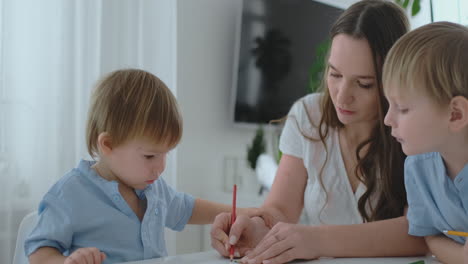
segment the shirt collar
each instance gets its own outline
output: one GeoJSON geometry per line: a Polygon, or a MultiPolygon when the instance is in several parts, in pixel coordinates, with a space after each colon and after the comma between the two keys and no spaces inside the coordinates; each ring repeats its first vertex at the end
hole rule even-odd
{"type": "MultiPolygon", "coordinates": [[[[110,181],[100,176],[92,167],[97,161],[81,160],[80,161],[77,167],[80,172],[87,177],[107,194],[109,195],[117,193],[120,194],[118,187],[118,182],[114,180],[110,181]]],[[[149,184],[148,186],[141,190],[135,189],[135,192],[140,199],[144,199],[146,196],[146,192],[153,189],[153,184],[149,184]]]]}

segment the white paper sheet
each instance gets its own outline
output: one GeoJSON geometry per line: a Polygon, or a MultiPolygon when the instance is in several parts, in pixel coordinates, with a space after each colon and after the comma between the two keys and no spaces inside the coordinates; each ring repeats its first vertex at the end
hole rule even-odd
{"type": "MultiPolygon", "coordinates": [[[[156,259],[132,262],[125,262],[125,264],[228,264],[230,263],[229,259],[221,257],[216,251],[208,251],[196,253],[156,259]]],[[[317,264],[391,264],[407,264],[421,260],[425,260],[425,264],[439,264],[441,263],[431,257],[405,257],[403,258],[336,258],[322,259],[310,261],[295,261],[290,263],[317,264]]]]}

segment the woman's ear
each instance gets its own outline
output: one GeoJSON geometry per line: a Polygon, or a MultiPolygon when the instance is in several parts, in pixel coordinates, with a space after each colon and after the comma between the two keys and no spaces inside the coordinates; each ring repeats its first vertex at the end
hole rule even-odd
{"type": "Polygon", "coordinates": [[[98,148],[101,154],[104,155],[109,155],[112,151],[112,142],[110,134],[106,132],[103,132],[99,134],[98,139],[98,148]]]}
{"type": "Polygon", "coordinates": [[[468,99],[463,96],[456,96],[451,100],[450,105],[450,117],[449,126],[450,130],[454,132],[458,132],[462,130],[468,126],[468,99]]]}

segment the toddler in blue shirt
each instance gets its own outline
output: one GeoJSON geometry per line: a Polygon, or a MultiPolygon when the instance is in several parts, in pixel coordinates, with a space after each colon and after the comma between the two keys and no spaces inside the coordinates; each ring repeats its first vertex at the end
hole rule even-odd
{"type": "Polygon", "coordinates": [[[383,76],[384,90],[389,102],[389,109],[384,121],[392,130],[392,134],[401,144],[403,150],[408,156],[405,162],[405,185],[407,193],[408,207],[409,235],[424,236],[430,251],[440,260],[445,263],[468,263],[468,244],[465,237],[443,235],[444,230],[468,231],[468,29],[462,25],[446,22],[437,22],[420,27],[403,36],[391,49],[384,65],[383,76]]]}
{"type": "MultiPolygon", "coordinates": [[[[39,218],[38,223],[25,242],[25,251],[31,263],[48,263],[85,264],[110,263],[140,260],[167,256],[164,238],[164,226],[176,230],[182,230],[186,224],[207,224],[212,222],[217,214],[231,211],[231,206],[194,198],[189,195],[176,191],[167,184],[161,176],[164,171],[167,153],[177,145],[182,135],[182,120],[175,97],[162,81],[152,74],[142,70],[129,69],[112,72],[98,84],[92,95],[87,124],[86,137],[88,151],[97,161],[80,161],[78,165],[58,181],[46,194],[40,203],[38,211],[39,218]]],[[[256,209],[239,209],[241,213],[255,215],[256,209]]]]}

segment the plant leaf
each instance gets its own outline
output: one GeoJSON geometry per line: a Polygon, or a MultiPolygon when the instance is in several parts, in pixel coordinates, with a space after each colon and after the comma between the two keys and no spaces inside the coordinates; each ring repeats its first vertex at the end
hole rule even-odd
{"type": "Polygon", "coordinates": [[[412,3],[412,8],[411,15],[414,16],[419,13],[419,12],[421,8],[420,4],[420,0],[414,0],[413,5],[412,3]]]}
{"type": "Polygon", "coordinates": [[[321,42],[315,50],[315,57],[313,61],[312,65],[309,70],[309,79],[307,89],[307,93],[312,93],[317,91],[322,81],[323,73],[326,67],[325,59],[329,49],[331,45],[331,41],[327,38],[321,42]]]}
{"type": "Polygon", "coordinates": [[[407,8],[409,4],[409,0],[405,0],[403,4],[403,8],[407,9],[405,8],[407,8]]]}

